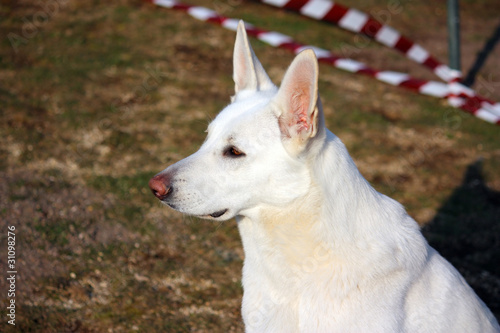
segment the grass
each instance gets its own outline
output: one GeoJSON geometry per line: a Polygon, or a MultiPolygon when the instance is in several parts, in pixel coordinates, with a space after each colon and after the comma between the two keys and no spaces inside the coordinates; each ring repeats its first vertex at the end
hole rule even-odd
{"type": "MultiPolygon", "coordinates": [[[[7,38],[0,39],[0,177],[0,228],[15,224],[19,243],[16,329],[8,326],[4,331],[43,332],[243,332],[240,312],[242,251],[235,221],[219,224],[186,217],[159,205],[147,187],[148,179],[168,165],[194,152],[204,140],[207,123],[227,104],[235,86],[231,80],[234,33],[193,19],[182,13],[158,8],[136,0],[123,0],[113,3],[77,0],[63,7],[29,38],[13,48],[7,38]]],[[[343,140],[364,176],[378,189],[403,203],[424,229],[435,247],[442,249],[499,316],[498,271],[494,268],[497,211],[496,192],[500,189],[500,146],[498,128],[454,109],[440,101],[321,65],[320,88],[328,127],[343,140]],[[481,157],[484,191],[458,194],[468,167],[481,157]],[[493,245],[485,249],[480,244],[483,238],[493,245]]],[[[253,2],[214,2],[223,15],[243,18],[260,27],[294,36],[298,41],[343,53],[358,41],[352,33],[253,2]]],[[[405,5],[403,13],[393,16],[391,24],[417,39],[444,60],[447,52],[440,45],[446,38],[444,27],[432,4],[405,5]]],[[[489,36],[498,19],[494,12],[483,9],[495,1],[464,2],[463,25],[476,28],[463,30],[465,66],[470,64],[484,42],[476,36],[489,36]]],[[[396,53],[371,43],[350,53],[353,58],[386,69],[408,71],[414,76],[433,77],[419,66],[413,65],[396,53]]],[[[12,33],[22,36],[23,24],[40,10],[38,1],[8,1],[0,5],[2,36],[12,33]]],[[[254,49],[274,81],[279,82],[293,55],[253,40],[254,49]]],[[[348,5],[366,10],[384,10],[388,5],[381,0],[356,0],[348,5]]],[[[494,62],[489,62],[481,75],[499,72],[494,62]]],[[[500,96],[498,87],[493,85],[487,92],[500,96]]],[[[210,6],[206,1],[193,0],[197,5],[210,6]]],[[[0,290],[5,290],[5,280],[0,278],[0,290]]]]}

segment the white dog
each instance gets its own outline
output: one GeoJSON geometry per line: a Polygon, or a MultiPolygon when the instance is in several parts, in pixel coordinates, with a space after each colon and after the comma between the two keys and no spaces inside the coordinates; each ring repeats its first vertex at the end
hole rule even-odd
{"type": "Polygon", "coordinates": [[[236,217],[245,252],[242,283],[244,290],[242,313],[247,332],[500,332],[500,327],[492,314],[455,269],[432,248],[423,237],[417,224],[398,203],[373,189],[359,172],[340,140],[325,127],[322,108],[318,95],[318,64],[313,50],[305,50],[296,57],[286,73],[279,90],[270,80],[249,44],[243,23],[239,23],[234,52],[234,77],[236,93],[231,102],[208,127],[207,139],[196,153],[172,165],[151,179],[150,186],[153,192],[162,202],[183,213],[220,221],[236,217]]]}

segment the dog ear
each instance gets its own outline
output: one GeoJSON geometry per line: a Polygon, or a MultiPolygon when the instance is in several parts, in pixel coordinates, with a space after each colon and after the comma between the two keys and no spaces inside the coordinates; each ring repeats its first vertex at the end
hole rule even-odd
{"type": "Polygon", "coordinates": [[[255,91],[268,89],[274,86],[255,54],[249,42],[243,21],[239,21],[236,38],[233,56],[233,77],[235,84],[235,92],[237,93],[243,90],[253,90],[255,91]]]}
{"type": "Polygon", "coordinates": [[[318,130],[320,118],[318,116],[319,112],[318,89],[318,63],[314,51],[309,48],[296,56],[292,63],[286,72],[283,80],[275,100],[278,110],[279,124],[282,134],[285,139],[291,139],[298,144],[297,148],[304,146],[308,139],[314,137],[318,130]]]}

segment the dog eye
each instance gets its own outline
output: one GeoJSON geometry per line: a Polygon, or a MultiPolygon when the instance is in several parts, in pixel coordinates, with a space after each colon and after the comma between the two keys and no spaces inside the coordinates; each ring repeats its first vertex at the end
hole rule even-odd
{"type": "Polygon", "coordinates": [[[230,146],[232,147],[228,147],[224,152],[224,156],[229,157],[236,158],[245,156],[245,154],[234,146],[230,146]]]}

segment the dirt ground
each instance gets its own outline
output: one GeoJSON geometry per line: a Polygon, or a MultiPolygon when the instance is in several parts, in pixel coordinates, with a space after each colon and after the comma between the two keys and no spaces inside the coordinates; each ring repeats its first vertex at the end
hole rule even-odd
{"type": "MultiPolygon", "coordinates": [[[[206,126],[233,94],[232,65],[233,32],[196,20],[183,13],[159,8],[140,0],[97,1],[69,0],[5,0],[0,3],[0,247],[0,298],[2,302],[0,332],[243,332],[241,317],[241,269],[244,256],[235,221],[217,224],[184,216],[160,205],[150,192],[147,183],[150,177],[170,164],[194,152],[204,140],[206,126]],[[12,298],[7,292],[8,227],[15,227],[16,327],[8,324],[6,305],[12,298]]],[[[500,315],[500,141],[499,128],[448,106],[446,102],[320,65],[320,89],[328,127],[343,140],[364,176],[380,191],[400,201],[423,228],[424,236],[458,269],[499,319],[500,315]]],[[[349,55],[376,68],[407,72],[416,77],[438,80],[430,71],[373,42],[359,44],[359,37],[338,28],[251,1],[192,0],[188,3],[203,5],[229,17],[242,18],[261,27],[290,35],[299,41],[349,55]]],[[[443,62],[447,62],[446,4],[409,1],[354,0],[344,4],[363,10],[387,22],[426,48],[443,62]]],[[[462,64],[465,74],[499,23],[500,8],[495,0],[461,1],[462,64]]],[[[500,46],[495,47],[472,87],[487,97],[500,101],[500,46]]],[[[252,40],[256,52],[273,80],[278,83],[294,55],[252,40]]]]}

